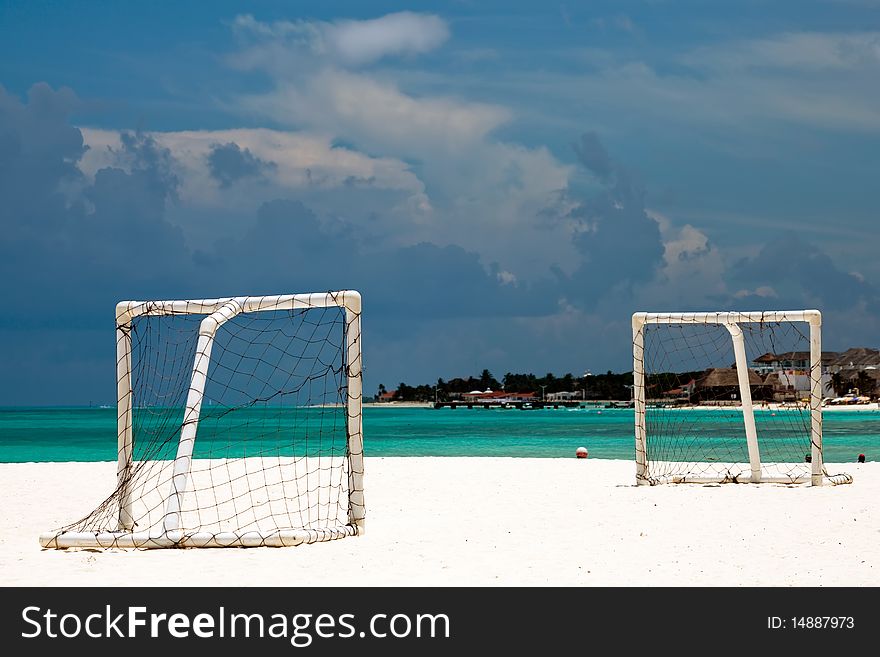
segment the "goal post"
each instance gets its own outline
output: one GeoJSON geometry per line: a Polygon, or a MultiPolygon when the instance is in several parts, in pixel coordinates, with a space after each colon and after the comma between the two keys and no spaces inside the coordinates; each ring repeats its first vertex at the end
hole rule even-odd
{"type": "Polygon", "coordinates": [[[131,547],[135,548],[285,546],[357,535],[364,532],[361,315],[361,294],[348,290],[336,292],[191,300],[121,302],[116,306],[117,403],[117,488],[94,512],[65,528],[39,536],[42,547],[131,547]]]}
{"type": "Polygon", "coordinates": [[[638,484],[731,482],[746,483],[851,483],[849,475],[828,475],[824,465],[822,414],[823,377],[821,339],[821,313],[817,310],[792,311],[662,313],[638,312],[632,316],[636,476],[638,484]],[[771,364],[759,372],[752,365],[758,362],[771,364]],[[755,395],[760,396],[760,410],[756,410],[755,395]]]}

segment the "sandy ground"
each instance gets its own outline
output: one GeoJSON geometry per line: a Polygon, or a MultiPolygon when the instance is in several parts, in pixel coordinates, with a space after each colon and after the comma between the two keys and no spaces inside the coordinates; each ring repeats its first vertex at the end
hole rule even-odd
{"type": "Polygon", "coordinates": [[[635,487],[633,462],[604,460],[451,458],[367,458],[366,467],[367,535],[327,543],[286,548],[127,551],[41,550],[36,536],[84,515],[113,488],[115,463],[0,464],[0,529],[0,585],[280,585],[284,586],[433,585],[787,586],[880,586],[880,462],[829,467],[855,476],[854,485],[821,488],[754,485],[635,487]]]}

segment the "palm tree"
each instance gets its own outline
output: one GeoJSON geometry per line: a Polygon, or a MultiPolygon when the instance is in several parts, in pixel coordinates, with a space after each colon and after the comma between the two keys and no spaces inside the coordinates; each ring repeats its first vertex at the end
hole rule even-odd
{"type": "Polygon", "coordinates": [[[864,395],[874,397],[875,381],[866,371],[859,371],[855,381],[856,386],[859,390],[861,395],[864,395]]]}
{"type": "Polygon", "coordinates": [[[484,369],[480,376],[480,384],[482,389],[490,388],[495,380],[491,373],[488,369],[484,369]]]}
{"type": "Polygon", "coordinates": [[[840,372],[832,373],[831,380],[831,386],[837,396],[843,396],[849,388],[848,383],[844,380],[843,376],[840,372]]]}

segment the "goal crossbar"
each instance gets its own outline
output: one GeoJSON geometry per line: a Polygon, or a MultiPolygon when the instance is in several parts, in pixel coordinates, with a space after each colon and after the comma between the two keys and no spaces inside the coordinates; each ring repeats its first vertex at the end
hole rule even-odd
{"type": "Polygon", "coordinates": [[[277,310],[291,310],[335,306],[342,306],[356,313],[360,312],[361,299],[359,292],[348,290],[337,292],[283,295],[230,297],[213,299],[149,301],[124,301],[117,304],[116,309],[117,323],[125,323],[133,318],[146,315],[155,316],[178,314],[211,314],[231,303],[235,303],[241,308],[240,312],[251,312],[277,310]]]}
{"type": "Polygon", "coordinates": [[[808,322],[812,326],[821,326],[821,312],[815,309],[795,311],[748,311],[744,312],[732,311],[676,313],[638,312],[633,315],[633,326],[645,324],[665,324],[710,323],[721,324],[736,323],[797,322],[808,322]]]}

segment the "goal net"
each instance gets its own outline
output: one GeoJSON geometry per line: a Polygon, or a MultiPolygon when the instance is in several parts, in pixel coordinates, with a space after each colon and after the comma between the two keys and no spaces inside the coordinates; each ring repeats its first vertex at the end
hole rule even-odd
{"type": "Polygon", "coordinates": [[[830,377],[822,371],[821,314],[815,310],[772,312],[663,313],[634,313],[633,330],[635,436],[638,484],[732,482],[774,482],[792,484],[851,483],[849,475],[828,475],[823,461],[821,397],[830,377]]]}
{"type": "Polygon", "coordinates": [[[188,301],[122,302],[117,307],[118,464],[116,490],[91,513],[64,528],[39,536],[43,547],[171,547],[284,546],[328,540],[359,534],[364,528],[360,300],[358,292],[343,292],[188,301]]]}

